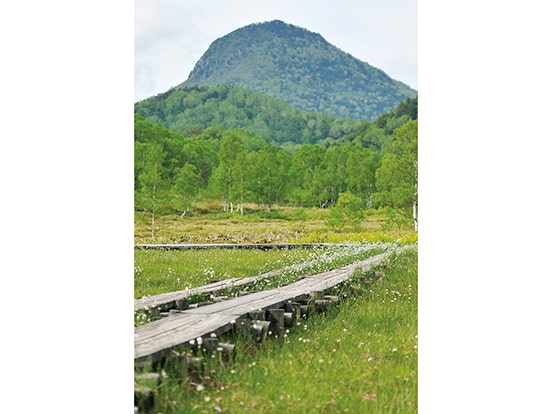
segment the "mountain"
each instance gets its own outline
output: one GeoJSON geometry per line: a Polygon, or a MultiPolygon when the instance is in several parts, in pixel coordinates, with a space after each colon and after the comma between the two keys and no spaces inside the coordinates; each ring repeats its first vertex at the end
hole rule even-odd
{"type": "Polygon", "coordinates": [[[252,24],[236,30],[214,41],[196,64],[186,81],[176,87],[228,85],[238,86],[275,97],[303,111],[324,113],[342,117],[365,120],[374,120],[382,113],[392,110],[403,100],[417,96],[417,92],[406,85],[391,78],[381,70],[359,60],[330,44],[320,35],[290,24],[276,20],[269,22],[252,24]]]}
{"type": "Polygon", "coordinates": [[[301,111],[273,97],[246,89],[227,85],[207,87],[206,86],[174,89],[139,102],[135,104],[135,112],[148,121],[182,133],[194,128],[204,129],[213,126],[220,125],[226,128],[240,128],[266,138],[269,142],[279,145],[313,144],[328,139],[335,139],[353,131],[361,125],[363,121],[337,117],[326,114],[301,111]]]}

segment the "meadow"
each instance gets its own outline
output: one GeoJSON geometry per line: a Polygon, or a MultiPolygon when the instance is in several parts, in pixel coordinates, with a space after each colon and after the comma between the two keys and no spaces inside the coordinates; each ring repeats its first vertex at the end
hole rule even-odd
{"type": "Polygon", "coordinates": [[[244,215],[234,212],[223,212],[219,205],[205,204],[198,206],[183,217],[177,214],[166,214],[155,218],[155,237],[152,241],[151,217],[148,213],[136,211],[134,223],[136,244],[161,243],[315,243],[322,242],[337,243],[342,242],[393,241],[407,237],[411,242],[417,235],[407,221],[396,219],[391,220],[384,211],[368,209],[359,227],[354,229],[347,227],[337,229],[331,225],[331,209],[284,207],[273,208],[270,212],[251,206],[246,207],[244,215]]]}
{"type": "Polygon", "coordinates": [[[327,245],[307,248],[257,250],[259,249],[209,249],[169,250],[141,249],[135,251],[134,284],[134,299],[156,294],[188,289],[231,278],[239,278],[253,276],[273,270],[283,270],[280,276],[258,281],[252,288],[259,290],[293,282],[303,275],[313,274],[339,267],[383,252],[393,247],[395,243],[378,242],[374,243],[357,243],[349,245],[327,245]],[[299,270],[291,268],[294,263],[310,263],[305,269],[299,270]]]}
{"type": "MultiPolygon", "coordinates": [[[[304,274],[312,274],[371,256],[396,245],[411,245],[415,247],[400,254],[394,254],[368,273],[357,272],[351,282],[355,292],[323,313],[313,315],[288,329],[282,338],[270,338],[260,345],[249,339],[237,337],[221,338],[221,342],[236,344],[237,353],[227,361],[220,355],[207,356],[196,350],[192,356],[205,356],[205,372],[199,377],[183,375],[170,366],[163,367],[161,384],[148,384],[155,392],[154,413],[346,413],[417,413],[417,234],[399,225],[390,224],[384,216],[377,213],[366,217],[360,230],[354,232],[336,231],[328,227],[326,212],[321,210],[280,209],[272,212],[251,212],[243,216],[233,213],[196,214],[186,217],[168,215],[157,219],[156,243],[181,243],[354,242],[352,246],[303,249],[248,250],[226,249],[170,251],[135,250],[135,297],[195,287],[226,278],[251,276],[275,269],[285,269],[294,263],[313,261],[318,265],[309,268],[302,274],[286,272],[275,283],[290,283],[304,274]]],[[[148,226],[147,217],[137,213],[135,243],[151,243],[151,230],[148,226]]],[[[339,294],[350,292],[350,286],[341,286],[339,294]]],[[[270,288],[273,284],[253,287],[257,289],[270,288]]]]}
{"type": "MultiPolygon", "coordinates": [[[[283,338],[271,338],[260,345],[241,338],[221,338],[222,341],[235,343],[238,353],[226,363],[219,357],[207,357],[204,376],[198,377],[183,376],[169,366],[164,369],[165,378],[157,388],[154,413],[209,413],[213,412],[248,413],[417,413],[417,250],[412,249],[394,256],[366,274],[357,274],[351,283],[356,287],[356,293],[332,307],[324,314],[316,314],[287,330],[283,338]],[[375,281],[376,270],[380,283],[375,281]]],[[[201,350],[195,354],[201,356],[201,350]]]]}

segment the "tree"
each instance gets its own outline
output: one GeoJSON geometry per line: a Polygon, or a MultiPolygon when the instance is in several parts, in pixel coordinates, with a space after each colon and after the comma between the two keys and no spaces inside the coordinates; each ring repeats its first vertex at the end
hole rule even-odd
{"type": "Polygon", "coordinates": [[[229,208],[233,211],[232,197],[235,191],[234,186],[234,182],[235,174],[233,174],[234,165],[239,153],[243,151],[243,145],[240,138],[234,133],[225,136],[222,140],[218,154],[219,163],[214,171],[209,184],[213,192],[221,198],[224,212],[229,208]]]}
{"type": "Polygon", "coordinates": [[[247,178],[247,186],[251,195],[259,205],[264,206],[270,211],[271,206],[279,202],[287,193],[289,172],[288,169],[290,155],[273,145],[268,145],[260,151],[248,153],[246,159],[247,164],[250,171],[247,178]]]}
{"type": "Polygon", "coordinates": [[[155,217],[160,211],[166,200],[167,181],[164,176],[163,162],[165,156],[161,144],[156,144],[135,142],[135,160],[137,176],[136,180],[135,197],[135,203],[142,206],[147,211],[151,212],[151,226],[152,242],[155,241],[155,217]]]}
{"type": "Polygon", "coordinates": [[[184,166],[178,169],[176,175],[174,183],[171,189],[173,203],[175,208],[183,211],[182,215],[183,217],[192,205],[193,200],[197,195],[201,189],[202,181],[201,177],[197,174],[195,166],[187,162],[184,166]]]}
{"type": "Polygon", "coordinates": [[[313,179],[315,171],[322,161],[327,150],[323,147],[318,145],[303,145],[292,155],[292,164],[290,171],[292,179],[291,184],[292,197],[296,199],[300,205],[306,204],[310,206],[317,205],[318,201],[317,192],[313,185],[313,179]]]}
{"type": "Polygon", "coordinates": [[[349,155],[347,159],[347,171],[346,178],[347,190],[364,199],[366,208],[371,208],[373,204],[373,194],[376,189],[376,171],[380,164],[380,158],[376,152],[362,148],[355,147],[351,147],[349,155]]]}
{"type": "Polygon", "coordinates": [[[318,203],[321,208],[335,206],[339,193],[346,191],[347,162],[348,152],[347,147],[343,146],[335,146],[327,149],[325,153],[322,161],[314,171],[313,178],[313,186],[318,197],[318,203]]]}
{"type": "Polygon", "coordinates": [[[405,216],[412,217],[414,224],[414,228],[417,232],[418,226],[418,120],[411,120],[398,129],[394,133],[394,139],[391,145],[390,152],[382,158],[381,166],[376,172],[376,182],[378,190],[378,197],[381,203],[391,207],[395,213],[405,216]]]}
{"type": "Polygon", "coordinates": [[[249,165],[247,161],[247,152],[240,152],[237,156],[232,169],[233,179],[232,196],[231,194],[232,199],[237,201],[237,208],[241,215],[243,215],[243,210],[244,202],[246,198],[249,194],[247,186],[247,180],[250,173],[250,169],[249,165]]]}
{"type": "Polygon", "coordinates": [[[364,203],[362,199],[349,191],[340,193],[336,205],[330,209],[330,217],[327,222],[330,227],[335,229],[341,231],[347,228],[354,232],[356,232],[360,230],[365,211],[364,203]]]}

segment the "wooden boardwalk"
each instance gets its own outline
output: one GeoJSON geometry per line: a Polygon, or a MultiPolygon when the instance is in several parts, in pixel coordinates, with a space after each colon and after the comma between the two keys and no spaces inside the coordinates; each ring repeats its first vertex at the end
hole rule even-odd
{"type": "Polygon", "coordinates": [[[277,249],[308,248],[311,248],[329,246],[349,246],[353,243],[272,243],[255,243],[241,244],[220,243],[216,244],[135,244],[135,250],[183,250],[206,249],[258,249],[262,250],[277,249]]]}
{"type": "Polygon", "coordinates": [[[311,261],[302,263],[295,264],[287,268],[273,270],[259,275],[248,277],[227,279],[199,287],[182,290],[143,297],[134,301],[134,311],[145,309],[158,308],[162,310],[176,307],[176,301],[186,299],[196,295],[207,294],[225,289],[237,287],[249,284],[261,280],[281,275],[286,270],[294,270],[298,271],[314,265],[315,261],[311,261]]]}
{"type": "Polygon", "coordinates": [[[310,292],[321,291],[331,288],[347,280],[357,268],[367,271],[374,265],[379,263],[391,254],[404,249],[398,248],[372,257],[353,264],[305,278],[290,285],[250,294],[202,307],[181,311],[142,326],[135,328],[134,349],[135,361],[140,361],[152,357],[156,359],[164,355],[173,348],[182,345],[186,345],[200,337],[207,338],[213,333],[219,336],[224,333],[230,331],[238,319],[245,316],[251,312],[262,311],[283,307],[287,302],[308,298],[310,292]]]}

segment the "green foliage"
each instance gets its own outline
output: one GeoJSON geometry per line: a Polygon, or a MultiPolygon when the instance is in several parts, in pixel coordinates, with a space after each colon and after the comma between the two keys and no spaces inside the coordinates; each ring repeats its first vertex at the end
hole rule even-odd
{"type": "Polygon", "coordinates": [[[155,238],[155,218],[159,213],[167,198],[167,181],[165,177],[166,172],[163,167],[163,163],[165,156],[161,145],[152,143],[150,144],[135,142],[135,160],[137,167],[135,195],[135,200],[136,206],[140,206],[145,210],[151,214],[151,228],[152,242],[155,238]]]}
{"type": "Polygon", "coordinates": [[[334,142],[335,144],[342,145],[353,144],[361,146],[383,155],[388,152],[393,138],[394,131],[406,123],[411,120],[417,120],[418,116],[417,110],[418,106],[418,97],[413,98],[408,98],[391,111],[381,114],[374,122],[368,123],[364,123],[354,131],[344,135],[334,142]]]}
{"type": "Polygon", "coordinates": [[[336,206],[330,209],[330,217],[328,220],[329,227],[336,231],[340,232],[346,229],[350,231],[357,232],[361,230],[361,223],[365,213],[365,206],[361,198],[348,191],[340,194],[336,206]]]}
{"type": "Polygon", "coordinates": [[[397,116],[400,117],[403,115],[407,115],[410,119],[414,120],[418,120],[418,98],[417,96],[414,98],[408,98],[399,104],[394,111],[397,116]]]}
{"type": "Polygon", "coordinates": [[[391,207],[395,213],[409,217],[413,217],[416,228],[417,220],[418,186],[418,120],[413,120],[408,122],[404,125],[396,130],[390,152],[383,157],[381,161],[381,166],[376,173],[376,181],[378,189],[378,197],[381,203],[391,207]]]}
{"type": "Polygon", "coordinates": [[[320,113],[311,113],[303,112],[273,97],[233,86],[196,87],[171,90],[167,92],[147,99],[135,104],[135,112],[141,115],[147,120],[177,131],[186,132],[194,125],[206,128],[219,125],[227,129],[236,128],[244,129],[255,135],[264,137],[272,143],[279,145],[312,144],[327,138],[335,139],[356,129],[362,122],[320,113]]]}
{"type": "Polygon", "coordinates": [[[234,168],[239,155],[244,151],[241,139],[235,134],[224,135],[221,141],[218,156],[218,165],[214,171],[209,183],[212,192],[221,198],[224,210],[227,211],[227,204],[231,202],[237,191],[236,186],[234,168]]]}
{"type": "Polygon", "coordinates": [[[323,113],[356,119],[373,120],[383,113],[392,109],[405,99],[414,97],[418,94],[406,85],[392,79],[382,71],[359,60],[330,44],[318,34],[280,21],[274,21],[243,27],[213,42],[197,63],[190,75],[179,87],[229,85],[241,87],[277,98],[303,111],[323,113]]]}
{"type": "MultiPolygon", "coordinates": [[[[327,208],[336,206],[339,194],[348,192],[361,199],[365,209],[390,206],[402,214],[410,214],[417,199],[417,121],[409,120],[393,130],[393,135],[386,138],[386,153],[382,154],[358,143],[342,140],[336,145],[325,146],[306,144],[291,153],[268,142],[264,138],[242,129],[213,126],[204,129],[192,128],[185,132],[177,132],[149,122],[137,113],[135,119],[135,208],[152,212],[152,220],[167,212],[189,212],[197,200],[201,199],[220,202],[224,211],[239,211],[242,215],[247,202],[269,209],[279,205],[327,208]]],[[[365,132],[379,130],[373,122],[369,127],[358,129],[358,136],[366,136],[365,132]]],[[[342,213],[337,209],[331,225],[336,229],[341,225],[338,215],[342,213]]],[[[390,115],[384,125],[396,124],[399,119],[390,115]]]]}
{"type": "Polygon", "coordinates": [[[275,204],[282,201],[287,192],[288,182],[288,175],[287,166],[289,163],[290,155],[279,149],[274,146],[267,146],[258,152],[249,153],[246,158],[246,164],[249,168],[247,179],[248,188],[253,200],[259,205],[264,206],[269,210],[275,204]]]}
{"type": "Polygon", "coordinates": [[[177,209],[185,213],[192,207],[194,200],[197,196],[201,187],[201,177],[196,173],[196,168],[193,164],[187,163],[184,166],[178,169],[172,189],[172,198],[174,204],[177,209]]]}

